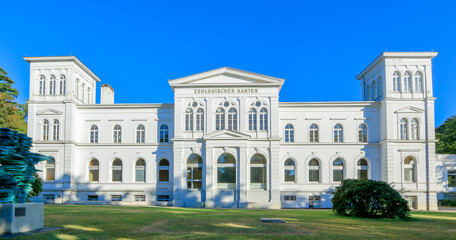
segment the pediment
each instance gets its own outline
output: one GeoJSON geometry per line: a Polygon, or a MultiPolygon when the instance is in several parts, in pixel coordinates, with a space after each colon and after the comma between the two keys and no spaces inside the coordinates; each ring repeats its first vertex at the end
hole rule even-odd
{"type": "Polygon", "coordinates": [[[395,111],[395,113],[423,113],[424,111],[424,110],[419,108],[413,107],[410,106],[410,107],[401,108],[401,109],[395,111]]]}
{"type": "Polygon", "coordinates": [[[57,110],[52,109],[48,108],[38,112],[37,115],[62,115],[63,113],[57,110]]]}
{"type": "Polygon", "coordinates": [[[250,135],[234,131],[230,130],[223,130],[215,132],[203,136],[203,139],[207,140],[211,139],[230,140],[236,139],[239,140],[245,140],[250,138],[250,135]]]}
{"type": "Polygon", "coordinates": [[[281,87],[285,80],[268,76],[245,71],[231,68],[227,67],[217,69],[213,70],[169,81],[170,86],[174,89],[176,87],[186,87],[217,86],[252,86],[269,85],[281,87]]]}

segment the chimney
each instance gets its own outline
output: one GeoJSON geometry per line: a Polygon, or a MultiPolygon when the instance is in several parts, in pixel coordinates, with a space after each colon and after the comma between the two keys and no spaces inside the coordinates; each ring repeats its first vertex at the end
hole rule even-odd
{"type": "Polygon", "coordinates": [[[102,84],[101,87],[101,95],[100,104],[114,104],[114,89],[108,84],[102,84]]]}

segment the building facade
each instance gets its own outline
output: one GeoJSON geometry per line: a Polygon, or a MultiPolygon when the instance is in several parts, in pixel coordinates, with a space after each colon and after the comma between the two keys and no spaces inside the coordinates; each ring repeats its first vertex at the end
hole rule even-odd
{"type": "Polygon", "coordinates": [[[25,57],[30,64],[30,91],[28,121],[28,135],[33,138],[34,151],[53,157],[56,161],[39,164],[45,188],[38,200],[55,203],[138,203],[194,207],[271,208],[330,208],[333,190],[346,178],[366,178],[386,181],[400,191],[414,209],[437,210],[437,195],[454,192],[452,169],[456,169],[456,160],[449,156],[442,160],[435,155],[434,112],[431,59],[438,54],[434,52],[384,52],[356,77],[360,82],[363,101],[349,102],[279,102],[279,93],[285,80],[226,67],[169,81],[175,99],[173,104],[114,104],[114,89],[106,83],[101,85],[100,103],[96,105],[96,83],[101,80],[75,57],[25,57]]]}

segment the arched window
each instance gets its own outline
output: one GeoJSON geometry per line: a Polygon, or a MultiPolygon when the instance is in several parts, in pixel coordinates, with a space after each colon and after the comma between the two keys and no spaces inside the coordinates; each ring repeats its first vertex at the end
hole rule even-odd
{"type": "Polygon", "coordinates": [[[411,73],[409,72],[405,72],[403,79],[404,84],[403,87],[404,91],[406,92],[410,92],[412,90],[411,73]]]}
{"type": "Polygon", "coordinates": [[[55,179],[55,161],[53,157],[50,158],[52,158],[51,160],[47,160],[45,164],[46,180],[47,181],[54,181],[55,179]]]}
{"type": "Polygon", "coordinates": [[[217,161],[217,184],[218,188],[236,188],[236,160],[234,156],[228,153],[224,153],[219,156],[219,157],[217,161]]]}
{"type": "Polygon", "coordinates": [[[158,177],[159,177],[158,181],[161,182],[169,182],[169,173],[170,165],[168,160],[166,159],[161,159],[159,162],[158,173],[158,177]]]}
{"type": "Polygon", "coordinates": [[[396,71],[396,72],[393,73],[393,91],[400,91],[400,73],[396,71]]]}
{"type": "Polygon", "coordinates": [[[408,138],[408,123],[407,119],[403,118],[400,121],[400,139],[403,140],[407,140],[408,138]]]}
{"type": "Polygon", "coordinates": [[[79,99],[80,97],[79,89],[80,87],[79,88],[80,83],[79,79],[76,79],[75,93],[73,93],[77,96],[75,97],[79,99]]]}
{"type": "Polygon", "coordinates": [[[89,166],[89,181],[92,182],[99,182],[99,164],[98,160],[94,159],[90,161],[89,166]]]}
{"type": "Polygon", "coordinates": [[[411,156],[409,156],[405,158],[404,163],[404,181],[415,182],[416,182],[416,163],[415,159],[411,156]]]}
{"type": "Polygon", "coordinates": [[[414,140],[418,140],[419,138],[419,120],[417,118],[413,118],[411,121],[410,128],[411,126],[411,139],[414,140]]]}
{"type": "Polygon", "coordinates": [[[136,161],[135,172],[135,181],[138,182],[145,182],[145,181],[146,171],[145,173],[146,165],[145,160],[141,159],[139,159],[136,161]]]}
{"type": "Polygon", "coordinates": [[[138,125],[136,132],[136,142],[139,143],[145,143],[145,129],[144,125],[140,124],[141,125],[138,125]]]}
{"type": "Polygon", "coordinates": [[[165,124],[164,124],[160,126],[160,142],[169,142],[169,127],[165,124]]]}
{"type": "Polygon", "coordinates": [[[287,182],[295,182],[296,178],[295,169],[295,161],[291,159],[287,159],[284,164],[284,181],[287,182]]]}
{"type": "Polygon", "coordinates": [[[59,135],[60,126],[59,121],[55,119],[53,122],[53,140],[59,140],[59,136],[60,134],[59,135]]]}
{"type": "Polygon", "coordinates": [[[49,122],[48,120],[44,120],[43,123],[43,140],[49,140],[49,122]]]}
{"type": "Polygon", "coordinates": [[[357,169],[358,179],[368,179],[368,165],[367,160],[363,159],[360,159],[357,163],[357,169]]]}
{"type": "Polygon", "coordinates": [[[259,114],[261,115],[259,117],[260,121],[260,130],[268,130],[268,113],[266,108],[263,108],[261,109],[259,114]]]}
{"type": "Polygon", "coordinates": [[[196,154],[191,154],[187,160],[187,188],[190,189],[201,189],[202,187],[202,183],[203,177],[202,179],[203,173],[203,161],[200,155],[196,154]]]}
{"type": "Polygon", "coordinates": [[[53,75],[51,75],[50,78],[50,83],[49,94],[51,95],[55,95],[56,85],[56,77],[53,75]]]}
{"type": "Polygon", "coordinates": [[[113,134],[114,139],[114,143],[121,143],[121,135],[122,131],[120,125],[115,125],[114,130],[114,136],[113,134]]]}
{"type": "Polygon", "coordinates": [[[370,87],[369,83],[366,87],[366,91],[365,98],[366,101],[370,101],[371,100],[370,93],[371,95],[370,87]]]}
{"type": "Polygon", "coordinates": [[[309,141],[312,142],[319,142],[319,131],[318,126],[317,124],[313,124],[310,126],[309,135],[309,139],[310,137],[309,141]]]}
{"type": "Polygon", "coordinates": [[[266,189],[266,179],[267,175],[266,168],[267,164],[266,160],[264,156],[260,154],[256,154],[252,156],[250,163],[250,188],[253,189],[266,189]]]}
{"type": "Polygon", "coordinates": [[[39,81],[40,85],[39,83],[40,88],[39,89],[39,93],[40,95],[44,95],[45,94],[46,86],[46,82],[45,77],[44,75],[40,75],[40,83],[39,81]]]}
{"type": "Polygon", "coordinates": [[[228,129],[230,130],[237,131],[237,110],[234,108],[230,108],[228,112],[228,129]]]}
{"type": "Polygon", "coordinates": [[[382,78],[383,77],[379,76],[377,82],[377,97],[382,97],[383,93],[382,84],[382,78]]]}
{"type": "Polygon", "coordinates": [[[257,110],[255,108],[251,108],[249,111],[249,130],[257,130],[257,110]]]}
{"type": "Polygon", "coordinates": [[[372,100],[374,100],[378,97],[376,96],[377,92],[376,87],[376,82],[375,79],[372,83],[371,88],[372,94],[371,92],[372,100]]]}
{"type": "Polygon", "coordinates": [[[225,110],[223,108],[219,107],[216,111],[216,130],[221,130],[225,129],[225,110]]]}
{"type": "Polygon", "coordinates": [[[320,165],[318,160],[316,159],[311,159],[309,162],[309,182],[320,182],[320,165]]]}
{"type": "Polygon", "coordinates": [[[201,131],[204,130],[204,112],[202,108],[198,108],[196,112],[196,129],[197,131],[201,131]]]}
{"type": "Polygon", "coordinates": [[[193,110],[190,108],[189,107],[186,111],[185,116],[185,130],[188,131],[194,130],[193,129],[193,110]]]}
{"type": "Polygon", "coordinates": [[[90,143],[98,143],[98,127],[96,125],[92,125],[90,131],[90,143]]]}
{"type": "Polygon", "coordinates": [[[360,124],[358,128],[358,136],[359,142],[361,142],[366,143],[367,141],[367,126],[364,124],[360,124]]]}
{"type": "Polygon", "coordinates": [[[59,94],[63,95],[66,94],[66,76],[64,75],[60,75],[60,82],[59,86],[60,84],[59,94]]]}
{"type": "Polygon", "coordinates": [[[423,74],[420,72],[416,72],[415,75],[415,92],[423,92],[423,74]]]}
{"type": "Polygon", "coordinates": [[[112,182],[122,182],[122,161],[119,159],[115,159],[112,164],[112,182]]]}
{"type": "Polygon", "coordinates": [[[294,128],[292,124],[287,124],[285,127],[285,142],[294,142],[294,128]]]}
{"type": "Polygon", "coordinates": [[[85,86],[86,86],[84,82],[82,85],[82,98],[81,96],[82,102],[85,102],[85,96],[86,98],[85,93],[85,86]]]}
{"type": "Polygon", "coordinates": [[[342,159],[338,158],[339,159],[334,160],[333,165],[333,182],[341,182],[344,178],[344,163],[342,159]]]}
{"type": "Polygon", "coordinates": [[[341,124],[336,124],[334,127],[334,142],[343,142],[343,128],[341,124]]]}

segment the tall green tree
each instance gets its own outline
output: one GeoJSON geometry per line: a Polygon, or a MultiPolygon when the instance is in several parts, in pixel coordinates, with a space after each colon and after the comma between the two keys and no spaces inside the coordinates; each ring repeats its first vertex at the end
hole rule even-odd
{"type": "Polygon", "coordinates": [[[436,128],[436,137],[439,141],[436,145],[436,151],[437,153],[448,154],[456,154],[456,115],[454,115],[446,120],[443,124],[436,128]]]}
{"type": "Polygon", "coordinates": [[[19,104],[15,101],[20,92],[12,86],[15,82],[7,76],[7,72],[0,67],[0,127],[13,129],[21,133],[26,133],[27,129],[27,125],[25,121],[26,116],[26,112],[25,112],[27,108],[25,104],[19,104]]]}

